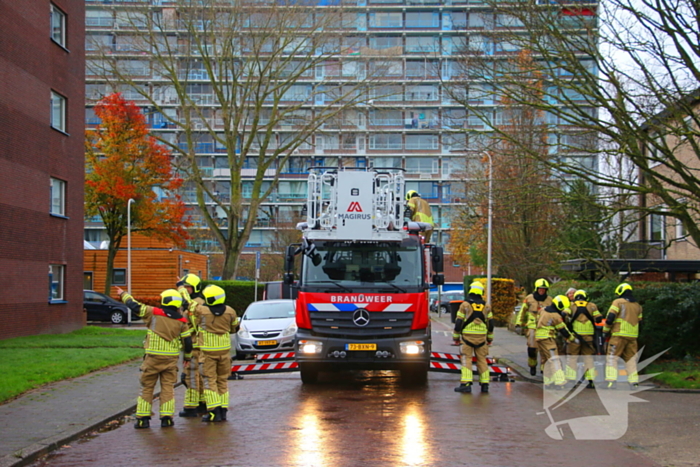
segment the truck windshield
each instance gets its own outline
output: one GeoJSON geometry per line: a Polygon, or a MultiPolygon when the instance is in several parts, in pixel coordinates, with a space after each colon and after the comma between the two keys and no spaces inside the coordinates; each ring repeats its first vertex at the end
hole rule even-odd
{"type": "Polygon", "coordinates": [[[421,251],[418,244],[391,242],[375,243],[315,242],[316,250],[323,260],[315,266],[312,261],[305,260],[303,270],[303,283],[309,285],[327,283],[331,281],[340,286],[350,287],[362,284],[367,285],[385,283],[397,286],[401,288],[421,285],[423,274],[422,270],[421,251]]]}

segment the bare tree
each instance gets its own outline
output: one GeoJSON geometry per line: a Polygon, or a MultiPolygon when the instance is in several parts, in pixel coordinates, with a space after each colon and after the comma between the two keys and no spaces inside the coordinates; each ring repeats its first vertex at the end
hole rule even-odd
{"type": "Polygon", "coordinates": [[[356,125],[368,99],[373,74],[381,74],[381,61],[350,54],[348,31],[343,31],[343,21],[354,17],[341,6],[320,6],[294,1],[264,2],[253,0],[179,0],[176,5],[159,7],[137,5],[123,8],[120,12],[127,27],[117,32],[116,41],[128,48],[128,54],[115,57],[112,46],[104,47],[98,60],[88,60],[89,74],[101,76],[110,84],[140,94],[171,130],[159,134],[179,157],[178,168],[186,176],[190,191],[196,198],[201,222],[208,227],[224,254],[222,278],[235,278],[239,257],[258,218],[261,204],[273,194],[281,173],[292,163],[306,165],[300,158],[311,153],[317,141],[316,133],[328,122],[342,114],[356,125]]]}
{"type": "MultiPolygon", "coordinates": [[[[700,38],[697,34],[700,2],[688,0],[612,0],[594,6],[545,2],[488,2],[493,10],[488,20],[495,22],[492,33],[480,33],[478,41],[472,40],[459,59],[471,65],[465,71],[472,93],[478,91],[493,100],[508,98],[516,105],[536,109],[546,115],[550,152],[539,154],[530,152],[527,145],[495,125],[491,128],[496,137],[509,140],[525,155],[537,157],[557,173],[584,180],[597,187],[601,206],[613,211],[605,215],[611,218],[660,215],[678,218],[695,244],[700,244],[700,178],[700,114],[696,111],[700,100],[700,38]],[[533,58],[532,65],[543,78],[542,96],[532,91],[539,84],[522,79],[522,70],[514,67],[507,56],[527,51],[533,58]],[[631,174],[617,170],[630,161],[635,170],[631,174]]],[[[494,119],[481,107],[471,106],[469,110],[485,121],[494,119]]],[[[623,222],[615,227],[623,234],[626,228],[623,222]]]]}

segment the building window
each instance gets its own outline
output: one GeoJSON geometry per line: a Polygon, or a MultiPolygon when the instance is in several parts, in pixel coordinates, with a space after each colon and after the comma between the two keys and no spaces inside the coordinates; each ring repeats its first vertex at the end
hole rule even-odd
{"type": "Polygon", "coordinates": [[[662,242],[665,238],[665,227],[664,216],[660,214],[650,214],[649,219],[649,239],[653,242],[662,242]]]}
{"type": "Polygon", "coordinates": [[[65,265],[50,264],[49,267],[49,301],[60,301],[64,300],[64,277],[65,265]]]}
{"type": "Polygon", "coordinates": [[[65,132],[66,128],[66,99],[62,96],[57,93],[52,91],[51,94],[51,126],[56,129],[65,132]]]}
{"type": "Polygon", "coordinates": [[[51,178],[51,184],[50,188],[51,192],[51,200],[50,213],[54,215],[65,216],[65,190],[66,182],[62,180],[51,178]]]}
{"type": "Polygon", "coordinates": [[[51,37],[53,41],[64,47],[66,46],[66,15],[60,10],[52,4],[50,9],[51,23],[51,37]]]}
{"type": "Polygon", "coordinates": [[[127,270],[125,269],[119,269],[115,268],[113,269],[112,280],[112,284],[115,285],[126,285],[127,279],[127,270]]]}

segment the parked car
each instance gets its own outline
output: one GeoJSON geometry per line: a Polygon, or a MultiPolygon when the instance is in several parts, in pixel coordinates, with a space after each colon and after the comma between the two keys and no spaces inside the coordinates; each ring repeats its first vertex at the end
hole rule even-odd
{"type": "Polygon", "coordinates": [[[236,338],[236,348],[238,359],[253,354],[293,349],[297,330],[295,315],[295,301],[290,299],[279,299],[258,301],[251,303],[244,312],[236,338]]]}
{"type": "MultiPolygon", "coordinates": [[[[90,290],[84,290],[84,308],[87,313],[87,321],[109,321],[115,324],[123,324],[127,323],[127,306],[121,302],[101,293],[90,290]]],[[[132,312],[131,319],[133,321],[141,319],[132,312]]]]}
{"type": "Polygon", "coordinates": [[[430,310],[437,313],[439,309],[441,314],[446,314],[450,312],[449,302],[456,300],[464,300],[464,292],[460,290],[461,291],[446,291],[442,292],[439,304],[438,305],[437,298],[437,292],[430,292],[431,297],[430,310]],[[433,300],[433,294],[435,295],[433,300]]]}

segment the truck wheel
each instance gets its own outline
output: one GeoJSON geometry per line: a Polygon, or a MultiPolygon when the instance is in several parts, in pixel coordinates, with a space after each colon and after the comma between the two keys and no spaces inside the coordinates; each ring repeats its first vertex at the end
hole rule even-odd
{"type": "Polygon", "coordinates": [[[300,370],[301,380],[303,384],[313,384],[317,382],[318,378],[318,371],[316,368],[310,367],[307,365],[300,364],[300,370]]]}
{"type": "Polygon", "coordinates": [[[427,382],[427,378],[428,372],[427,367],[422,366],[418,368],[405,368],[400,370],[401,376],[401,381],[402,385],[407,386],[424,386],[427,382]]]}

